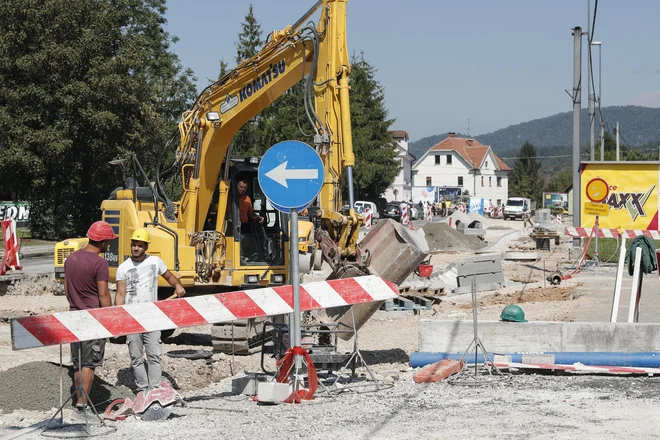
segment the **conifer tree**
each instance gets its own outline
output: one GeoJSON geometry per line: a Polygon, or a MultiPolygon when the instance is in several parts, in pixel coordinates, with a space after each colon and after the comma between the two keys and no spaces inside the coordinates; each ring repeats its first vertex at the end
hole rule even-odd
{"type": "MultiPolygon", "coordinates": [[[[398,150],[396,144],[389,130],[394,121],[388,118],[388,112],[385,104],[384,87],[375,79],[376,69],[364,59],[364,54],[359,56],[353,55],[351,62],[352,66],[349,82],[351,89],[350,99],[353,146],[355,156],[354,189],[356,198],[364,200],[375,200],[391,185],[401,168],[401,163],[397,160],[398,150]]],[[[344,194],[345,200],[348,194],[344,194]]]]}
{"type": "Polygon", "coordinates": [[[539,175],[539,171],[541,167],[541,162],[538,158],[535,147],[530,142],[525,142],[521,148],[518,157],[514,163],[509,182],[509,197],[524,197],[529,198],[539,203],[541,202],[543,183],[539,175]]]}

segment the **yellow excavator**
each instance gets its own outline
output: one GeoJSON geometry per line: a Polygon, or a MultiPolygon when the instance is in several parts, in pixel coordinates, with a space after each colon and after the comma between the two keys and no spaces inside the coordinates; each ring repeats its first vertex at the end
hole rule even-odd
{"type": "MultiPolygon", "coordinates": [[[[151,183],[135,156],[114,162],[125,172],[132,170],[134,174],[101,205],[103,220],[110,223],[118,236],[106,254],[112,282],[118,265],[130,256],[130,236],[136,229],[146,227],[151,235],[150,254],[159,255],[190,293],[213,293],[285,284],[289,283],[289,257],[288,216],[277,211],[262,193],[257,177],[260,157],[235,157],[232,150],[232,140],[237,131],[298,82],[303,81],[305,112],[315,130],[313,145],[324,163],[324,183],[315,203],[318,227],[314,236],[311,223],[299,222],[300,236],[294,239],[302,254],[301,262],[308,268],[322,257],[333,269],[333,279],[372,273],[374,249],[356,245],[363,218],[353,210],[354,201],[352,175],[355,160],[352,145],[349,96],[349,56],[346,43],[346,0],[320,0],[293,25],[270,34],[263,48],[253,57],[241,63],[202,92],[191,109],[183,114],[179,127],[180,140],[171,165],[165,168],[159,162],[155,185],[151,183]],[[246,182],[255,213],[264,218],[263,227],[241,228],[238,187],[240,181],[246,182]],[[172,202],[162,182],[176,175],[181,178],[181,195],[172,202]],[[347,174],[349,211],[342,211],[341,178],[345,169],[347,174]],[[310,17],[320,11],[318,24],[310,23],[310,17]]],[[[56,278],[63,276],[63,261],[68,254],[83,244],[85,240],[71,239],[57,244],[55,251],[56,278]]],[[[396,256],[384,255],[388,265],[395,264],[396,256]]],[[[214,340],[229,339],[229,334],[214,334],[214,340]]],[[[383,243],[397,241],[389,232],[383,243]]],[[[231,351],[237,351],[234,339],[231,351]]],[[[402,271],[412,272],[413,266],[402,271]]],[[[233,328],[231,338],[237,336],[233,328]]]]}

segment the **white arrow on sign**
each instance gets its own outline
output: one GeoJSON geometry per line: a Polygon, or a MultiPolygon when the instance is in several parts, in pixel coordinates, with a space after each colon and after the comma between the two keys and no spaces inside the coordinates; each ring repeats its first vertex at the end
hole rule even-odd
{"type": "Polygon", "coordinates": [[[291,180],[295,179],[299,180],[310,179],[318,179],[318,169],[287,169],[288,160],[286,161],[264,174],[268,177],[288,189],[287,179],[291,180]]]}

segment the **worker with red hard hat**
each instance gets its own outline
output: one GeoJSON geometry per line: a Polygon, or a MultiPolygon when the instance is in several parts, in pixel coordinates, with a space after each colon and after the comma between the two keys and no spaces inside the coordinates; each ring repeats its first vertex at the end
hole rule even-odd
{"type": "MultiPolygon", "coordinates": [[[[66,296],[70,306],[70,310],[84,310],[111,306],[111,299],[108,288],[109,270],[106,260],[99,255],[107,251],[110,245],[110,241],[117,238],[112,227],[106,221],[97,221],[91,225],[87,233],[88,243],[86,247],[70,254],[64,262],[65,280],[64,284],[66,296]]],[[[77,392],[77,402],[73,417],[74,421],[84,422],[93,415],[88,408],[88,399],[94,377],[96,367],[102,366],[106,339],[97,340],[85,341],[71,344],[71,358],[75,373],[75,384],[77,392]]]]}

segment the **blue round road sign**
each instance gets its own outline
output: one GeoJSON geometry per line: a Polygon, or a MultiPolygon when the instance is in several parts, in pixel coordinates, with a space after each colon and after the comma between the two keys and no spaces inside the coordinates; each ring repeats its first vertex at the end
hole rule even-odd
{"type": "Polygon", "coordinates": [[[324,178],[323,163],[315,150],[304,142],[290,140],[281,142],[271,147],[263,156],[258,169],[258,178],[262,191],[276,209],[286,212],[303,209],[311,203],[320,191],[324,178]]]}

